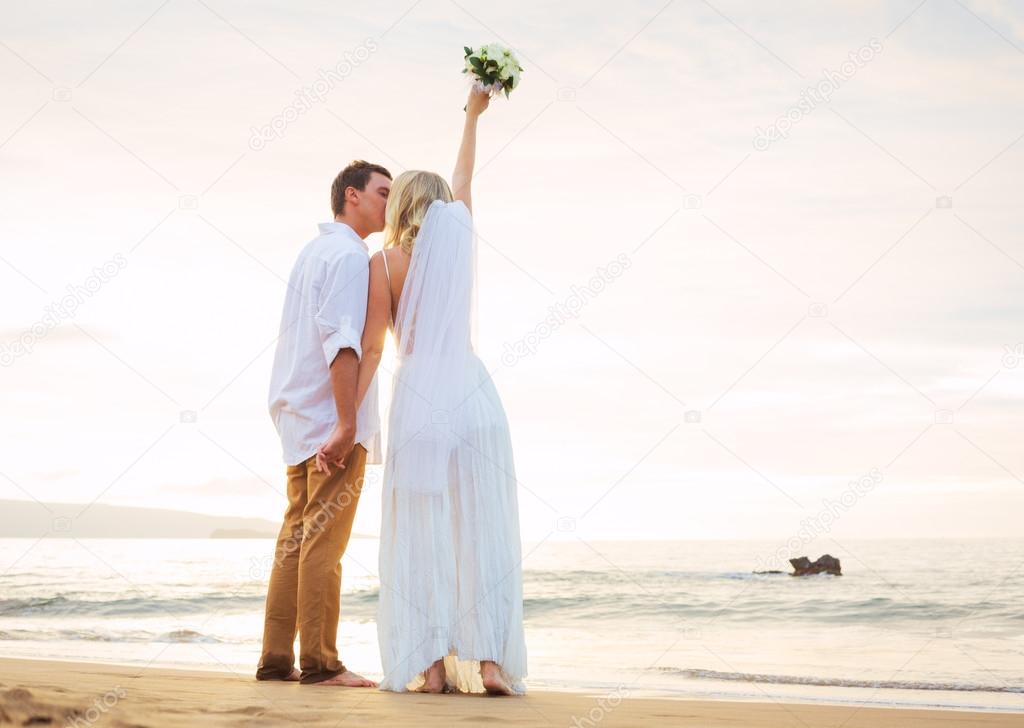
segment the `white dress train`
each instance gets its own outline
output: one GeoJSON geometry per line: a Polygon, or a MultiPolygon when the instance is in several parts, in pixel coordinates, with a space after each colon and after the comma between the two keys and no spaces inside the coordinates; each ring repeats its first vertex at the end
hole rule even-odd
{"type": "Polygon", "coordinates": [[[423,683],[422,672],[443,657],[448,685],[459,692],[483,692],[479,661],[494,660],[514,694],[524,694],[527,658],[523,625],[521,551],[515,469],[508,423],[500,398],[482,361],[473,352],[471,337],[475,255],[471,216],[463,203],[434,201],[417,236],[394,327],[398,347],[385,460],[379,566],[381,584],[377,623],[384,677],[380,684],[382,690],[400,691],[416,689],[423,683]]]}

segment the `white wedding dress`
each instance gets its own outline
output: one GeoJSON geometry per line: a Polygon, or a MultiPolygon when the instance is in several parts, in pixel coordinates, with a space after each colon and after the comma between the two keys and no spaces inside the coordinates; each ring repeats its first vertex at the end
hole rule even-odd
{"type": "Polygon", "coordinates": [[[470,212],[462,202],[434,201],[417,236],[394,324],[398,361],[394,376],[385,459],[379,565],[380,589],[377,623],[384,676],[380,689],[395,691],[413,690],[423,684],[422,672],[443,657],[449,687],[460,692],[483,692],[479,662],[490,659],[502,667],[504,679],[516,694],[524,694],[527,658],[523,626],[521,554],[516,478],[508,424],[502,404],[483,362],[474,353],[472,343],[475,266],[475,243],[470,212]]]}

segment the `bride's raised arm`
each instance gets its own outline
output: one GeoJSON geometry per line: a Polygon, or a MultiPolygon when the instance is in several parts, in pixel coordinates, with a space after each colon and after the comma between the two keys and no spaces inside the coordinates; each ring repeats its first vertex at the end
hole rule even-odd
{"type": "Polygon", "coordinates": [[[480,89],[478,85],[474,84],[471,89],[466,107],[466,113],[462,138],[452,178],[452,190],[454,199],[463,201],[467,208],[472,212],[471,195],[471,184],[475,162],[477,121],[480,115],[487,109],[489,102],[489,93],[480,89]]]}

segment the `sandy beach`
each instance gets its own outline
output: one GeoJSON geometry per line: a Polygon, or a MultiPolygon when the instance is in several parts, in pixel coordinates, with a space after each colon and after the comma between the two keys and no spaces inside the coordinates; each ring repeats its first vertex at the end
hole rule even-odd
{"type": "Polygon", "coordinates": [[[0,725],[136,726],[277,726],[289,724],[336,726],[340,724],[389,726],[513,724],[519,726],[721,726],[818,728],[884,728],[888,726],[1000,727],[1021,725],[1022,715],[955,711],[914,710],[839,706],[638,698],[555,692],[533,692],[521,698],[494,698],[472,695],[399,695],[373,690],[307,687],[282,683],[259,683],[242,674],[50,661],[0,659],[0,725]]]}

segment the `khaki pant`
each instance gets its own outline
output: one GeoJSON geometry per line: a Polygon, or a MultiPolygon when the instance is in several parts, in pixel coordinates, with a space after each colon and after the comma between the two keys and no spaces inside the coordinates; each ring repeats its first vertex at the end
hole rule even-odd
{"type": "Polygon", "coordinates": [[[287,489],[288,505],[278,539],[267,598],[262,653],[257,672],[257,680],[283,679],[291,673],[294,663],[294,644],[297,631],[300,643],[299,665],[302,683],[321,682],[347,670],[338,656],[336,641],[340,610],[341,558],[348,544],[363,482],[367,450],[357,443],[346,459],[344,470],[332,465],[330,475],[316,471],[315,454],[302,463],[287,467],[287,489]]]}

